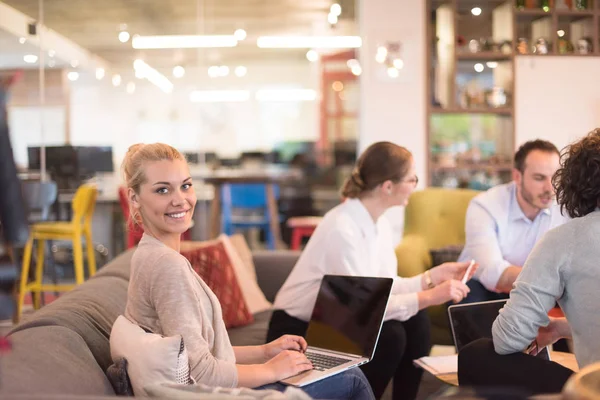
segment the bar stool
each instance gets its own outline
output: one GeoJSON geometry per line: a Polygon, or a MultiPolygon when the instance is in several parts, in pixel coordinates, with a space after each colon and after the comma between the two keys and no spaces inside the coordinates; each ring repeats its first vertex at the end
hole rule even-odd
{"type": "Polygon", "coordinates": [[[311,236],[323,218],[318,216],[306,216],[304,217],[292,217],[288,219],[287,223],[288,227],[292,230],[290,246],[290,250],[300,250],[303,238],[311,236]]]}
{"type": "Polygon", "coordinates": [[[39,222],[31,226],[30,235],[25,248],[23,260],[17,308],[15,315],[15,323],[20,317],[26,293],[31,292],[34,308],[39,310],[42,291],[48,291],[65,292],[84,282],[84,269],[82,236],[85,237],[88,268],[90,277],[96,273],[96,266],[91,226],[97,195],[97,190],[95,186],[86,184],[79,187],[74,196],[72,203],[72,211],[73,217],[70,222],[39,222]],[[73,249],[75,280],[75,285],[42,284],[44,263],[44,249],[46,240],[67,240],[73,242],[73,249]],[[28,279],[34,240],[37,240],[37,258],[34,282],[28,284],[28,279]]]}

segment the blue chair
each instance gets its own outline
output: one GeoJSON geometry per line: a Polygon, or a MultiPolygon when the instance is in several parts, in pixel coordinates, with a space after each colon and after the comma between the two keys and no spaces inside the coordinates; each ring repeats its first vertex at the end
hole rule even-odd
{"type": "MultiPolygon", "coordinates": [[[[265,229],[267,236],[267,246],[271,251],[276,249],[275,237],[270,227],[270,219],[267,207],[266,184],[224,184],[221,189],[222,231],[228,235],[232,235],[236,229],[247,229],[254,228],[265,229]]],[[[274,184],[274,191],[275,199],[279,200],[279,187],[274,184]]]]}

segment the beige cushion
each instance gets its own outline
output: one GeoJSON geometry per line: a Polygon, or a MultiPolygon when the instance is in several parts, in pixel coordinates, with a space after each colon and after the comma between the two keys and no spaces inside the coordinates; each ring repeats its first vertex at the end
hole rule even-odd
{"type": "Polygon", "coordinates": [[[246,241],[244,236],[241,234],[235,234],[229,237],[229,238],[233,246],[240,257],[246,268],[256,283],[257,280],[256,272],[251,251],[246,241]]]}
{"type": "Polygon", "coordinates": [[[221,234],[218,239],[222,242],[224,246],[235,272],[237,280],[242,292],[248,308],[251,313],[254,314],[270,309],[272,305],[265,297],[258,284],[255,277],[253,277],[249,271],[234,247],[229,237],[225,234],[221,234]]]}
{"type": "Polygon", "coordinates": [[[116,320],[112,328],[110,338],[110,345],[111,357],[113,361],[123,358],[127,359],[127,370],[135,396],[145,396],[149,394],[143,389],[148,385],[161,382],[186,384],[193,383],[190,373],[188,355],[181,336],[164,337],[160,335],[147,332],[121,315],[116,320]]]}

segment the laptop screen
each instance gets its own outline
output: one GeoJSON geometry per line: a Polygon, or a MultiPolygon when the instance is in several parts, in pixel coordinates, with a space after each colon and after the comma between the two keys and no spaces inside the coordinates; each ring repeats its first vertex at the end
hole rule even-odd
{"type": "Polygon", "coordinates": [[[498,300],[484,302],[450,306],[448,310],[454,340],[457,351],[460,351],[466,345],[475,340],[482,338],[492,338],[492,326],[500,311],[506,303],[506,300],[498,300]]]}
{"type": "Polygon", "coordinates": [[[307,331],[306,340],[310,346],[371,358],[374,352],[385,313],[393,282],[392,278],[383,278],[325,275],[322,280],[320,288],[307,331]]]}

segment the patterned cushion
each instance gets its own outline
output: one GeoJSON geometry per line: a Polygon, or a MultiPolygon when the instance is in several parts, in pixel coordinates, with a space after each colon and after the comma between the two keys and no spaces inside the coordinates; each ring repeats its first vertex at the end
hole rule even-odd
{"type": "Polygon", "coordinates": [[[121,314],[116,320],[112,328],[110,338],[110,351],[112,360],[115,364],[121,359],[127,360],[127,373],[135,396],[148,396],[143,387],[156,382],[166,382],[186,384],[194,383],[190,375],[189,358],[182,337],[178,335],[168,337],[148,332],[128,320],[121,314]]]}
{"type": "Polygon", "coordinates": [[[212,290],[217,297],[222,308],[224,322],[227,328],[243,326],[253,322],[253,317],[248,308],[239,285],[230,259],[222,242],[218,242],[213,244],[182,252],[181,254],[188,259],[194,270],[212,290]]]}

